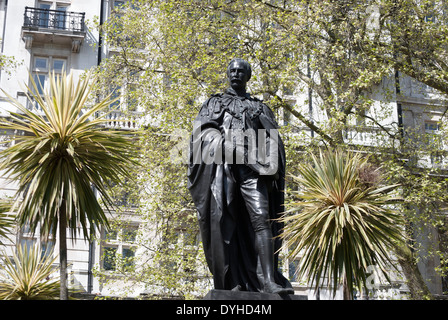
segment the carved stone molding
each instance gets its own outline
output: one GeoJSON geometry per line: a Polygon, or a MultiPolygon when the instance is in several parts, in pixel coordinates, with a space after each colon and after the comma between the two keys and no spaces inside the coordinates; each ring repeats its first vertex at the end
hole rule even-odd
{"type": "Polygon", "coordinates": [[[23,39],[25,43],[25,47],[26,49],[30,49],[32,46],[33,40],[33,36],[28,34],[29,35],[25,35],[24,34],[23,39]]]}
{"type": "Polygon", "coordinates": [[[82,41],[78,39],[73,39],[72,42],[72,52],[75,53],[79,53],[82,41]]]}

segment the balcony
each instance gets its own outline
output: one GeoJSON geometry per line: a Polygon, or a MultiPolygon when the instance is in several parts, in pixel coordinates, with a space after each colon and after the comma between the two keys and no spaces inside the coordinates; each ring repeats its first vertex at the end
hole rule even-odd
{"type": "Polygon", "coordinates": [[[104,123],[105,128],[110,129],[129,131],[135,131],[140,129],[141,125],[140,123],[142,115],[138,112],[131,112],[126,114],[119,110],[113,110],[108,113],[106,117],[108,121],[104,123]]]}
{"type": "Polygon", "coordinates": [[[44,44],[51,43],[66,46],[71,46],[72,52],[78,53],[86,34],[85,19],[85,12],[74,12],[55,10],[25,7],[24,19],[24,23],[22,27],[22,37],[25,42],[26,49],[29,49],[40,44],[44,44]]]}

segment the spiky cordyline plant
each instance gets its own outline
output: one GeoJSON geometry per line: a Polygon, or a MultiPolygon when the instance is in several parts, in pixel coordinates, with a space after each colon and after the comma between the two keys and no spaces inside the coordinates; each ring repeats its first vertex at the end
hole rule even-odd
{"type": "Polygon", "coordinates": [[[105,177],[118,183],[121,176],[126,175],[126,168],[123,164],[129,163],[130,148],[131,142],[123,133],[106,130],[102,126],[107,120],[102,117],[95,117],[112,102],[106,98],[88,109],[87,101],[91,92],[90,81],[95,81],[88,75],[76,84],[72,74],[58,76],[54,74],[49,77],[49,88],[43,96],[33,93],[38,91],[38,85],[32,80],[32,87],[27,87],[30,101],[36,101],[42,113],[27,109],[10,96],[10,100],[20,112],[12,113],[9,121],[4,121],[0,124],[2,128],[17,130],[23,134],[14,137],[14,145],[1,152],[1,168],[19,183],[18,195],[25,196],[16,202],[20,224],[29,223],[33,229],[39,220],[42,224],[41,232],[46,233],[55,232],[54,223],[57,219],[59,210],[64,202],[70,229],[75,233],[79,225],[83,228],[84,236],[89,237],[88,221],[97,227],[108,222],[91,186],[94,185],[107,204],[111,204],[106,188],[105,177]]]}
{"type": "Polygon", "coordinates": [[[360,172],[368,171],[369,163],[358,154],[335,151],[320,154],[318,158],[313,155],[313,162],[300,166],[298,176],[292,177],[302,190],[295,194],[300,201],[290,203],[288,212],[282,217],[285,227],[282,236],[287,247],[291,249],[290,256],[294,257],[303,254],[298,270],[298,275],[306,279],[317,287],[323,284],[325,278],[333,280],[327,283],[332,286],[334,295],[340,285],[345,284],[350,296],[344,297],[350,299],[354,288],[367,288],[366,283],[370,271],[369,266],[379,267],[388,279],[385,267],[390,260],[390,250],[395,242],[402,241],[402,216],[389,206],[399,200],[391,195],[397,185],[385,186],[379,185],[379,181],[367,182],[361,180],[360,172]]]}
{"type": "Polygon", "coordinates": [[[40,247],[36,245],[29,248],[25,246],[18,246],[17,250],[14,254],[12,259],[5,255],[2,268],[3,270],[0,275],[0,300],[16,300],[57,299],[60,291],[60,282],[57,273],[57,269],[54,265],[56,258],[51,254],[43,255],[40,247]]]}
{"type": "MultiPolygon", "coordinates": [[[[10,113],[10,119],[1,123],[2,128],[10,129],[22,133],[12,138],[16,141],[12,146],[0,152],[0,167],[18,183],[15,205],[19,226],[29,225],[33,233],[39,225],[41,234],[56,236],[57,225],[59,229],[61,272],[61,279],[67,279],[62,274],[66,272],[66,228],[68,226],[74,237],[80,226],[86,239],[90,236],[89,228],[98,229],[102,226],[108,226],[108,221],[104,211],[92,187],[96,189],[106,206],[113,204],[107,192],[108,181],[119,185],[122,178],[128,175],[127,167],[134,155],[131,138],[122,133],[105,129],[103,124],[108,120],[100,113],[113,102],[107,98],[90,106],[86,105],[92,89],[90,73],[77,82],[73,78],[73,74],[59,76],[52,73],[49,77],[49,87],[42,96],[38,94],[38,84],[31,80],[32,86],[27,88],[29,100],[36,102],[40,110],[30,110],[8,95],[10,101],[19,111],[10,113]]],[[[66,290],[65,281],[62,281],[61,292],[66,290]]]]}

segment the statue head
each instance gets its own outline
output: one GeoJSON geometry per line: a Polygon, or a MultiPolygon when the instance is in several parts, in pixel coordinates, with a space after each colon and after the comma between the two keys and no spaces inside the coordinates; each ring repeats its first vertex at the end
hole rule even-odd
{"type": "Polygon", "coordinates": [[[238,58],[236,58],[231,60],[227,68],[227,76],[231,87],[236,91],[245,91],[247,82],[251,79],[251,67],[249,63],[245,60],[238,58]]]}

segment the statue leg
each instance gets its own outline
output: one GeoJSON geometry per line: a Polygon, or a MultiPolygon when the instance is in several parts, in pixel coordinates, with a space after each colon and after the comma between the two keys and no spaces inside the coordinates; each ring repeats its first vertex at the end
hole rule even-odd
{"type": "Polygon", "coordinates": [[[275,283],[274,274],[274,258],[273,239],[272,232],[269,220],[269,212],[268,189],[263,178],[256,176],[250,176],[240,182],[240,190],[246,205],[255,234],[255,249],[259,256],[265,282],[264,285],[264,291],[271,293],[291,293],[291,288],[284,288],[275,283]]]}
{"type": "Polygon", "coordinates": [[[274,274],[273,257],[274,256],[272,240],[272,232],[268,229],[263,229],[261,230],[255,231],[255,242],[256,250],[259,256],[262,269],[265,280],[267,283],[271,282],[275,282],[274,278],[274,274]]]}

